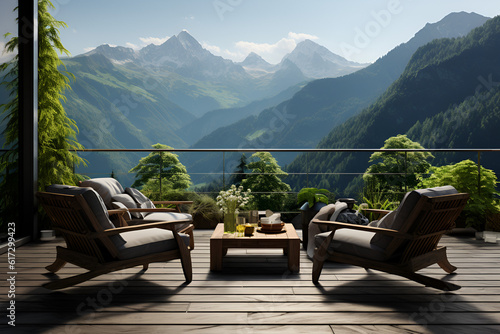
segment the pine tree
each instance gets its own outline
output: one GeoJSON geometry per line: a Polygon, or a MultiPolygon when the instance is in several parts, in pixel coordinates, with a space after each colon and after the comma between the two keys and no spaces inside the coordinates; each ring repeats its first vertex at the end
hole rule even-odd
{"type": "Polygon", "coordinates": [[[247,168],[247,162],[246,155],[243,153],[241,156],[238,164],[231,179],[230,183],[235,185],[239,187],[242,183],[242,181],[246,178],[247,168]]]}
{"type": "Polygon", "coordinates": [[[243,187],[246,189],[251,189],[254,203],[258,209],[262,209],[281,210],[285,199],[287,196],[286,192],[292,191],[289,185],[282,181],[282,178],[287,176],[288,174],[281,169],[276,160],[269,152],[257,152],[252,155],[248,164],[248,168],[252,171],[242,182],[243,187]]]}
{"type": "MultiPolygon", "coordinates": [[[[142,191],[149,197],[159,199],[157,193],[164,194],[172,190],[185,190],[192,185],[191,180],[185,166],[178,160],[178,155],[168,152],[159,151],[161,152],[153,152],[139,161],[138,165],[131,169],[129,173],[136,173],[136,179],[131,187],[142,187],[142,191]]],[[[172,149],[168,146],[159,143],[151,146],[156,149],[172,149]]]]}

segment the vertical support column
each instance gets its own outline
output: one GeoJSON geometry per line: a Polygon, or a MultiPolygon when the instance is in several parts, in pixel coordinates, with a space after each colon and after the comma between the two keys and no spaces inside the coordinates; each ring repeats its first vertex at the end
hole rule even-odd
{"type": "Polygon", "coordinates": [[[19,183],[20,223],[15,231],[24,236],[30,235],[35,239],[38,235],[37,208],[35,197],[38,180],[38,96],[38,0],[19,0],[18,7],[18,34],[19,42],[18,46],[19,56],[18,93],[19,107],[19,183]]]}

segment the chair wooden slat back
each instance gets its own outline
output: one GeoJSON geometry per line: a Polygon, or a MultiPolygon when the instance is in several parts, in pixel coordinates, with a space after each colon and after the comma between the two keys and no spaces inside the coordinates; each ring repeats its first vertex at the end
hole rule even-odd
{"type": "Polygon", "coordinates": [[[75,196],[42,192],[38,192],[37,195],[40,203],[44,208],[52,223],[54,229],[60,231],[69,249],[97,258],[99,262],[104,263],[110,256],[115,257],[117,252],[116,248],[109,238],[105,236],[95,238],[90,236],[103,232],[103,230],[94,214],[81,194],[75,196]]]}
{"type": "Polygon", "coordinates": [[[392,252],[402,248],[402,253],[399,262],[403,263],[412,258],[430,252],[436,248],[443,234],[451,230],[455,225],[456,220],[469,199],[469,194],[460,193],[456,194],[433,197],[422,196],[411,213],[408,222],[400,232],[410,235],[412,239],[406,240],[395,238],[388,247],[388,250],[392,252]]]}

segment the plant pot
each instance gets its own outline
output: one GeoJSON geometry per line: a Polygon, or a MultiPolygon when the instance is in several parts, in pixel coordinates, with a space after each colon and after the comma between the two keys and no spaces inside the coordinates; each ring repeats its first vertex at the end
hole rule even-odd
{"type": "Polygon", "coordinates": [[[193,224],[196,230],[197,229],[214,229],[217,225],[219,222],[219,220],[214,218],[212,219],[206,218],[201,215],[196,215],[194,216],[193,217],[193,224]]]}
{"type": "Polygon", "coordinates": [[[322,202],[316,202],[310,209],[308,204],[307,202],[299,209],[301,210],[302,222],[302,240],[303,248],[307,250],[308,240],[308,228],[311,220],[319,211],[322,207],[326,206],[326,204],[322,202]]]}
{"type": "Polygon", "coordinates": [[[55,231],[53,230],[42,230],[40,231],[41,235],[40,240],[43,241],[47,241],[54,240],[55,238],[55,231]]]}

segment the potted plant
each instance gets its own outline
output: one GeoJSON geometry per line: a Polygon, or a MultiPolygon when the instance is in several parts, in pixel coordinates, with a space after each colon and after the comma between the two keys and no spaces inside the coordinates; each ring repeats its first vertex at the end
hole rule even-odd
{"type": "MultiPolygon", "coordinates": [[[[312,209],[317,203],[321,203],[328,204],[328,199],[327,195],[331,193],[327,189],[310,188],[302,188],[299,192],[297,196],[297,202],[299,205],[302,204],[301,210],[306,210],[307,208],[312,209]],[[304,206],[307,204],[307,207],[304,206]]],[[[320,205],[318,209],[325,205],[320,205]]]]}
{"type": "Polygon", "coordinates": [[[193,223],[196,229],[211,229],[215,228],[222,218],[222,214],[215,200],[211,197],[207,195],[197,195],[191,199],[193,202],[189,209],[189,213],[193,216],[193,223]]]}
{"type": "Polygon", "coordinates": [[[297,203],[302,206],[300,207],[302,219],[303,248],[307,249],[308,237],[308,227],[311,220],[322,207],[328,204],[328,197],[329,191],[325,189],[311,188],[302,188],[299,192],[297,196],[297,203]]]}

